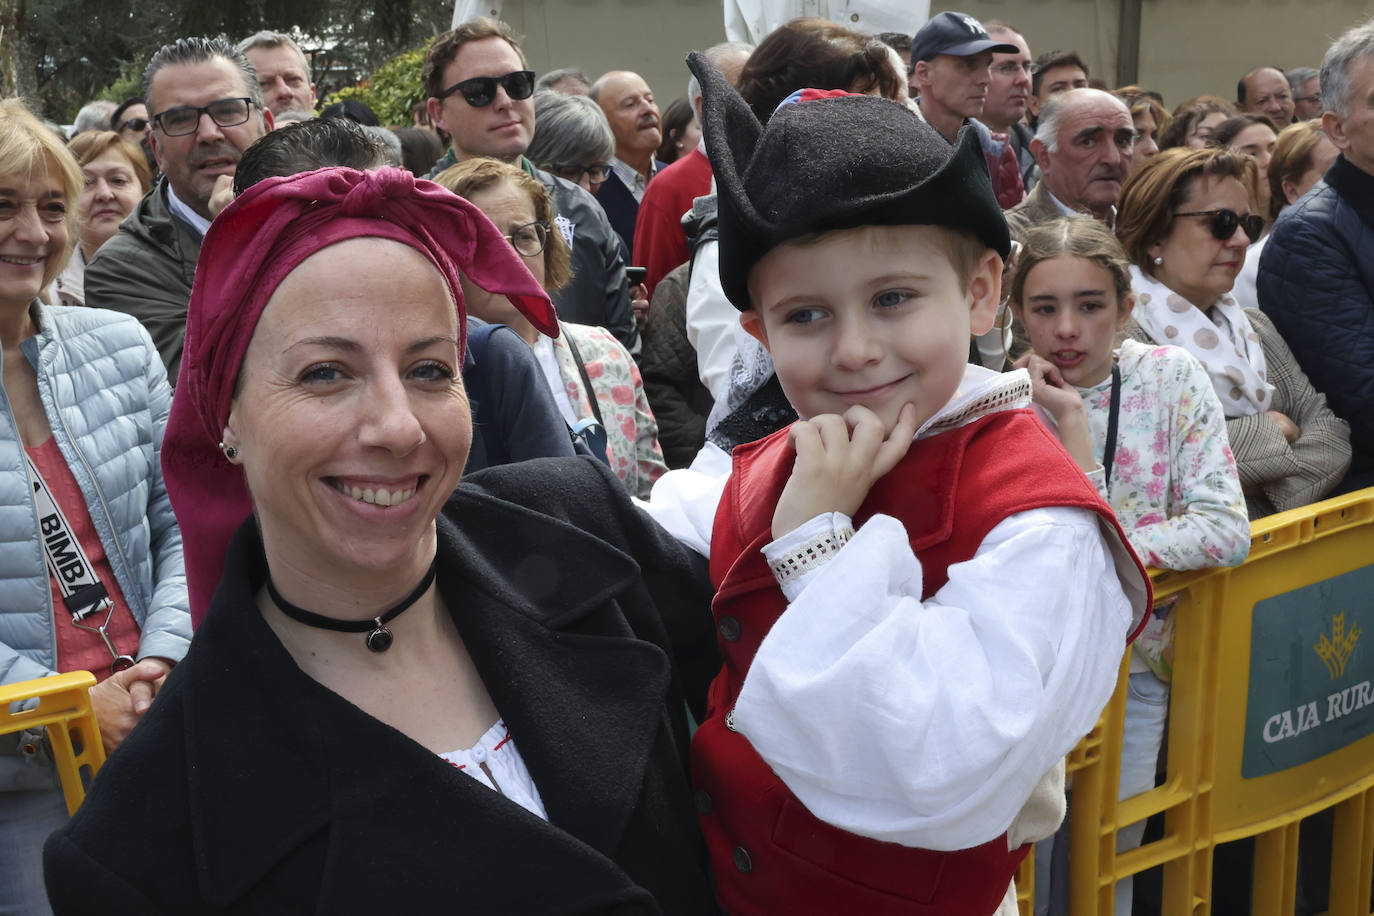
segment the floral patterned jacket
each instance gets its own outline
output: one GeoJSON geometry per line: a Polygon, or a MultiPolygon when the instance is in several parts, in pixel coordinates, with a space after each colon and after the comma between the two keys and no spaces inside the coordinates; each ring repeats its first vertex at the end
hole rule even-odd
{"type": "MultiPolygon", "coordinates": [[[[1250,527],[1234,456],[1228,443],[1226,421],[1208,375],[1191,355],[1179,347],[1150,345],[1126,339],[1117,358],[1123,382],[1110,488],[1100,467],[1087,475],[1117,514],[1128,539],[1146,565],[1177,570],[1238,565],[1249,555],[1250,527]]],[[[1092,388],[1081,389],[1096,453],[1100,462],[1109,419],[1111,378],[1092,388]]]]}
{"type": "Polygon", "coordinates": [[[626,348],[610,333],[599,327],[561,322],[562,335],[553,341],[555,354],[568,398],[577,414],[584,418],[595,416],[569,341],[576,345],[592,387],[607,435],[607,450],[611,468],[622,481],[630,494],[647,499],[653,484],[667,469],[658,439],[658,427],[644,391],[640,372],[626,348]]]}

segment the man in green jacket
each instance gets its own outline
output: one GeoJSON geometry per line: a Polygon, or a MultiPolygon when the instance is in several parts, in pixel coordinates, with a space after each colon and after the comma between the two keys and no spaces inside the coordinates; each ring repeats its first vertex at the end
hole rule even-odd
{"type": "Polygon", "coordinates": [[[154,54],[144,74],[144,96],[153,121],[152,146],[162,177],[89,264],[84,279],[87,305],[127,312],[140,320],[151,334],[174,385],[178,372],[185,329],[186,310],[202,239],[218,207],[229,199],[231,179],[242,152],[272,127],[272,114],[264,107],[257,77],[244,55],[223,39],[189,38],[167,44],[154,54]]]}

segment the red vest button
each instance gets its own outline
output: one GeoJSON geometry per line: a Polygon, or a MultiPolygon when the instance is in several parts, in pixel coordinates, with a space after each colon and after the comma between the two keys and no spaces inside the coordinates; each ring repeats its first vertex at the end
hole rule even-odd
{"type": "Polygon", "coordinates": [[[732,856],[733,862],[739,872],[743,874],[747,874],[751,872],[753,867],[752,863],[752,859],[747,849],[742,846],[737,846],[733,848],[732,856]]]}

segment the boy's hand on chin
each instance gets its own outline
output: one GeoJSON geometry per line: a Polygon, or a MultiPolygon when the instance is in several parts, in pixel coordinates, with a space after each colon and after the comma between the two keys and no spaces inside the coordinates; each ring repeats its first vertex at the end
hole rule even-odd
{"type": "Polygon", "coordinates": [[[917,424],[915,405],[908,403],[902,409],[893,430],[885,436],[883,422],[874,412],[861,405],[853,405],[843,415],[827,414],[792,424],[787,439],[798,455],[792,473],[780,496],[773,520],[772,531],[775,541],[820,514],[839,512],[852,517],[862,504],[873,484],[895,466],[910,448],[917,424]]]}

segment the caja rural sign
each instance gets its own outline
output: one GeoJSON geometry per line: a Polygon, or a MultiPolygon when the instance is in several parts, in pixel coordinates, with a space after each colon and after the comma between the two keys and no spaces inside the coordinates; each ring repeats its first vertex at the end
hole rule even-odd
{"type": "Polygon", "coordinates": [[[1374,733],[1374,585],[1374,567],[1367,567],[1257,602],[1253,610],[1251,657],[1242,776],[1250,779],[1307,763],[1374,733]]]}

